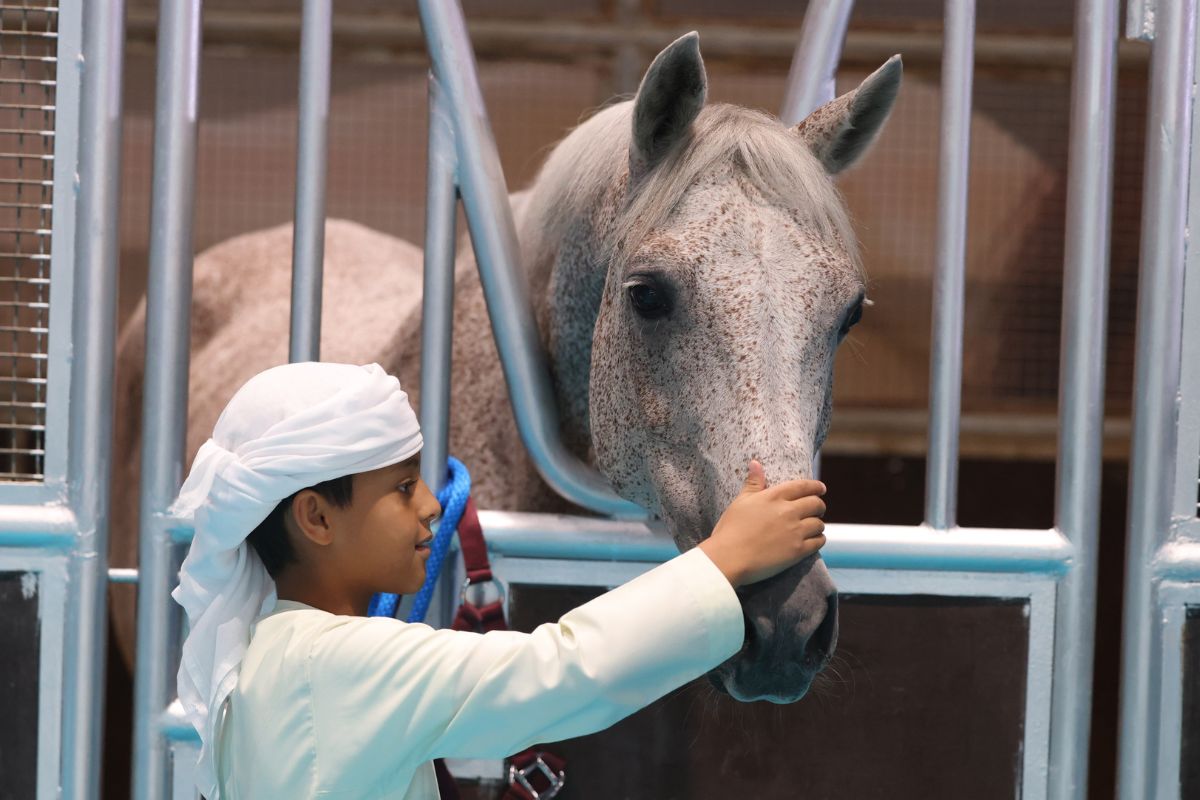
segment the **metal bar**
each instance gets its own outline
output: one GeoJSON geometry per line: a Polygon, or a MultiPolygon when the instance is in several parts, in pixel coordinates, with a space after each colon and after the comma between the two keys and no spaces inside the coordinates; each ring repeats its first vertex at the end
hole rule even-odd
{"type": "Polygon", "coordinates": [[[1154,761],[1158,748],[1179,745],[1158,740],[1160,716],[1159,685],[1162,656],[1155,585],[1152,570],[1155,554],[1170,527],[1175,455],[1175,412],[1179,386],[1182,319],[1182,287],[1188,219],[1188,182],[1192,133],[1196,0],[1178,0],[1158,6],[1151,62],[1150,91],[1147,119],[1145,174],[1136,337],[1132,453],[1129,488],[1129,528],[1126,557],[1118,793],[1123,800],[1157,797],[1157,779],[1154,761]]]}
{"type": "Polygon", "coordinates": [[[0,152],[0,159],[21,160],[35,160],[52,162],[54,158],[53,154],[33,154],[6,152],[0,152]]]}
{"type": "Polygon", "coordinates": [[[106,661],[107,607],[108,514],[112,428],[112,380],[115,346],[122,102],[121,91],[124,0],[97,0],[84,4],[79,159],[77,193],[78,235],[76,241],[72,338],[75,353],[71,365],[67,487],[78,524],[78,538],[69,560],[71,587],[65,635],[69,655],[64,664],[63,733],[60,799],[82,800],[99,796],[101,741],[106,661]]]}
{"type": "Polygon", "coordinates": [[[293,260],[289,362],[319,360],[325,216],[325,197],[332,24],[332,0],[304,0],[301,40],[295,216],[293,235],[293,260]]]}
{"type": "Polygon", "coordinates": [[[0,103],[0,111],[8,111],[12,110],[19,111],[46,112],[52,112],[56,110],[56,105],[51,104],[47,105],[29,104],[0,103]]]}
{"type": "MultiPolygon", "coordinates": [[[[49,188],[53,187],[53,180],[47,180],[12,179],[0,179],[0,185],[36,186],[49,188]]],[[[5,107],[0,107],[1,111],[5,107]]]]}
{"type": "Polygon", "coordinates": [[[47,278],[21,277],[4,276],[0,276],[0,283],[19,283],[23,285],[50,285],[51,280],[47,278]]]}
{"type": "Polygon", "coordinates": [[[76,514],[68,507],[56,505],[34,505],[0,504],[0,547],[20,547],[24,548],[51,547],[68,548],[75,540],[75,532],[78,528],[76,514]]]}
{"type": "MultiPolygon", "coordinates": [[[[610,55],[627,47],[652,54],[681,33],[678,21],[646,19],[635,26],[615,20],[507,19],[475,17],[467,23],[471,39],[480,58],[507,57],[518,51],[523,57],[578,58],[582,55],[610,55]]],[[[378,61],[381,57],[404,58],[421,50],[423,42],[419,21],[398,13],[362,13],[340,8],[334,23],[334,41],[339,50],[352,57],[359,55],[378,61]]],[[[268,46],[294,49],[299,33],[299,14],[282,8],[278,11],[249,11],[213,9],[206,16],[205,41],[217,46],[268,46]]],[[[903,53],[905,67],[938,66],[943,55],[940,31],[848,30],[842,52],[842,64],[852,63],[857,67],[875,67],[896,53],[903,53]]],[[[1071,37],[981,32],[975,42],[976,63],[980,67],[1023,67],[1069,70],[1072,60],[1071,37]]],[[[752,51],[756,58],[790,61],[797,46],[794,28],[771,24],[728,25],[706,23],[703,28],[704,55],[710,59],[739,58],[752,51]]],[[[130,9],[130,40],[151,41],[156,17],[155,10],[130,9]]],[[[1120,47],[1121,67],[1140,68],[1147,63],[1147,49],[1137,42],[1123,42],[1120,47]]]]}
{"type": "Polygon", "coordinates": [[[182,484],[187,414],[189,349],[192,273],[192,230],[201,22],[201,0],[161,0],[158,54],[149,278],[146,306],[146,350],[139,511],[139,580],[134,708],[133,796],[139,800],[161,800],[168,795],[167,747],[158,725],[158,716],[174,694],[165,656],[178,644],[179,616],[169,596],[174,584],[173,542],[165,512],[182,484]]]}
{"type": "Polygon", "coordinates": [[[0,326],[0,331],[7,332],[45,334],[49,332],[48,327],[33,327],[11,326],[0,326]]]}
{"type": "MultiPolygon", "coordinates": [[[[33,136],[46,138],[50,138],[55,136],[54,130],[28,129],[0,128],[0,135],[33,136]]],[[[11,81],[0,81],[1,82],[13,82],[11,81]]]]}
{"type": "Polygon", "coordinates": [[[50,56],[20,55],[4,54],[0,56],[0,61],[9,60],[54,63],[58,60],[55,56],[50,56]]]}
{"type": "Polygon", "coordinates": [[[460,189],[498,349],[516,421],[524,443],[543,480],[563,497],[593,512],[626,518],[645,518],[645,510],[617,496],[605,478],[567,451],[560,438],[556,401],[540,337],[533,316],[527,280],[522,270],[508,195],[476,75],[476,66],[459,3],[440,0],[420,0],[419,9],[433,70],[446,97],[454,127],[460,189]]]}
{"type": "MultiPolygon", "coordinates": [[[[923,571],[1010,572],[1061,574],[1075,555],[1071,544],[1054,530],[976,529],[935,530],[926,526],[900,526],[832,524],[827,527],[828,542],[822,554],[830,568],[923,571]]],[[[649,527],[646,523],[518,512],[480,511],[480,522],[487,532],[490,551],[509,557],[662,562],[678,554],[675,544],[658,522],[649,527]]]]}
{"type": "Polygon", "coordinates": [[[834,98],[836,89],[835,82],[838,65],[854,0],[818,0],[809,5],[804,18],[800,39],[795,51],[789,72],[784,102],[780,116],[785,125],[795,125],[820,106],[834,98]]]}
{"type": "Polygon", "coordinates": [[[949,529],[955,525],[958,466],[958,445],[961,397],[963,317],[967,223],[971,97],[973,70],[974,0],[946,0],[942,73],[942,108],[938,192],[937,259],[933,290],[934,305],[931,362],[930,419],[927,468],[925,520],[936,529],[949,529]]]}
{"type": "Polygon", "coordinates": [[[1152,41],[1155,37],[1155,20],[1157,0],[1127,0],[1126,21],[1126,38],[1143,41],[1152,41]]]}
{"type": "MultiPolygon", "coordinates": [[[[53,209],[54,203],[7,203],[3,200],[0,200],[0,209],[35,209],[39,211],[48,211],[53,209]]],[[[0,277],[0,281],[16,281],[32,283],[41,283],[49,285],[51,279],[47,278],[26,278],[0,277]]]]}
{"type": "Polygon", "coordinates": [[[135,568],[114,568],[110,567],[108,571],[108,577],[109,583],[116,584],[129,584],[136,585],[138,582],[138,570],[135,568]]]}
{"type": "Polygon", "coordinates": [[[1086,797],[1091,707],[1098,546],[1109,251],[1115,112],[1115,81],[1119,0],[1078,0],[1076,12],[1076,61],[1073,76],[1070,125],[1060,375],[1059,424],[1055,527],[1072,543],[1076,556],[1057,593],[1050,732],[1049,798],[1082,800],[1086,797]]]}
{"type": "Polygon", "coordinates": [[[453,127],[446,101],[435,76],[431,75],[429,81],[429,112],[427,194],[424,263],[420,411],[424,450],[422,461],[423,479],[433,492],[439,492],[444,482],[448,443],[451,373],[457,196],[455,173],[457,167],[453,127]]]}

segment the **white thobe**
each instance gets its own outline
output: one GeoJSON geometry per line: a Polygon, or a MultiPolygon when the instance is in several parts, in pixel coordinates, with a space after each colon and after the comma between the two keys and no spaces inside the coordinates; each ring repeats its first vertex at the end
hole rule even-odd
{"type": "Polygon", "coordinates": [[[731,584],[698,547],[528,633],[501,631],[478,635],[381,618],[337,616],[294,601],[279,601],[274,611],[255,622],[236,688],[226,705],[216,754],[223,796],[227,800],[325,798],[436,800],[438,793],[431,759],[441,757],[499,759],[536,743],[561,740],[602,730],[733,656],[743,643],[744,623],[740,605],[731,584]]]}

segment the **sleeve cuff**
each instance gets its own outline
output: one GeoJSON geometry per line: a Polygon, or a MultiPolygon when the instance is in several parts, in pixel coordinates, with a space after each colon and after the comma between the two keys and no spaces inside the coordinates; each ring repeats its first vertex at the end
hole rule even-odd
{"type": "Polygon", "coordinates": [[[692,596],[699,617],[703,619],[708,636],[709,660],[715,665],[723,662],[740,650],[745,638],[745,624],[741,603],[733,587],[725,576],[701,548],[695,547],[672,560],[674,564],[685,573],[681,582],[692,596]]]}

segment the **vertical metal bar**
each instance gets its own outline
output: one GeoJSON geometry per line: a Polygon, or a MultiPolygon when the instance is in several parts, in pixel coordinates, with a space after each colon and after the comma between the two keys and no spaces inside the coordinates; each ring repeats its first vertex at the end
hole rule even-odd
{"type": "Polygon", "coordinates": [[[420,421],[424,443],[422,462],[422,478],[436,495],[444,483],[448,445],[451,371],[457,192],[455,183],[456,159],[453,127],[445,97],[435,76],[431,75],[429,82],[429,119],[427,197],[424,260],[420,409],[420,421]]]}
{"type": "Polygon", "coordinates": [[[77,213],[80,234],[77,239],[72,339],[74,346],[71,381],[68,482],[69,499],[79,525],[78,538],[70,557],[70,598],[66,628],[67,654],[64,667],[63,742],[60,797],[69,800],[99,796],[100,754],[106,662],[108,534],[112,412],[112,387],[116,317],[120,161],[122,49],[124,30],[124,0],[94,0],[85,4],[77,213]]]}
{"type": "Polygon", "coordinates": [[[325,198],[332,21],[332,0],[304,0],[301,38],[297,165],[289,362],[319,360],[325,215],[325,198]]]}
{"type": "Polygon", "coordinates": [[[1102,433],[1115,104],[1115,78],[1119,0],[1077,0],[1070,125],[1060,375],[1056,526],[1072,543],[1076,554],[1071,571],[1061,580],[1057,600],[1048,797],[1065,800],[1086,797],[1094,637],[1102,433]]]}
{"type": "Polygon", "coordinates": [[[1155,24],[1157,0],[1127,0],[1126,33],[1127,38],[1145,41],[1152,41],[1155,37],[1155,24]]]}
{"type": "Polygon", "coordinates": [[[1129,497],[1129,530],[1126,562],[1118,792],[1122,800],[1139,800],[1156,796],[1155,755],[1160,747],[1176,747],[1178,743],[1158,742],[1160,710],[1159,688],[1162,648],[1157,592],[1152,568],[1154,557],[1170,526],[1175,452],[1175,414],[1179,385],[1182,318],[1182,284],[1187,233],[1187,205],[1192,135],[1196,0],[1177,0],[1159,5],[1151,58],[1139,288],[1136,336],[1134,402],[1129,497]]]}
{"type": "Polygon", "coordinates": [[[134,700],[133,796],[139,800],[160,800],[168,795],[168,749],[158,721],[174,694],[167,655],[179,634],[179,616],[169,595],[177,579],[172,541],[164,514],[181,486],[186,434],[193,251],[192,246],[193,191],[198,113],[199,60],[201,47],[201,0],[161,0],[159,15],[154,152],[146,326],[139,502],[139,575],[134,700]]]}
{"type": "Polygon", "coordinates": [[[935,529],[943,530],[955,526],[961,396],[963,319],[968,197],[969,155],[975,12],[975,0],[946,0],[941,86],[942,93],[936,269],[933,290],[934,305],[925,521],[935,529]]]}
{"type": "Polygon", "coordinates": [[[806,11],[800,37],[790,68],[784,102],[780,116],[785,125],[793,125],[801,121],[814,110],[834,98],[836,73],[854,0],[813,0],[806,11]]]}
{"type": "Polygon", "coordinates": [[[520,266],[520,256],[506,185],[476,75],[475,62],[459,3],[446,0],[419,0],[421,22],[433,68],[450,109],[458,158],[458,181],[498,349],[518,428],[530,456],[543,479],[564,497],[591,511],[624,518],[644,518],[646,510],[617,496],[603,476],[568,452],[560,439],[557,406],[541,341],[534,319],[527,280],[520,266]]]}

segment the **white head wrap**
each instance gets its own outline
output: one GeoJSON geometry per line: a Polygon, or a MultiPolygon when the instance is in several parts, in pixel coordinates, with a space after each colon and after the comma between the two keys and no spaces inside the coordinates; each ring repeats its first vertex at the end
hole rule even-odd
{"type": "Polygon", "coordinates": [[[194,537],[172,596],[186,610],[189,626],[178,674],[178,693],[186,715],[202,739],[196,785],[211,800],[220,796],[214,758],[218,712],[237,682],[238,671],[249,642],[250,624],[276,605],[275,584],[245,539],[281,501],[304,488],[342,476],[389,466],[415,455],[423,447],[418,422],[398,381],[374,363],[363,366],[308,361],[275,367],[253,377],[235,394],[218,419],[211,438],[200,449],[170,513],[180,518],[194,517],[194,537]]]}

